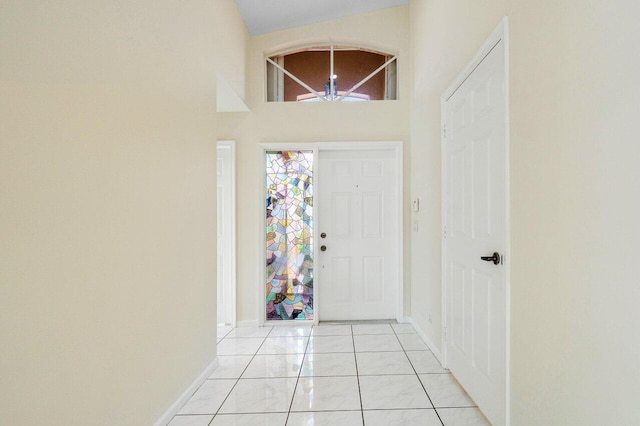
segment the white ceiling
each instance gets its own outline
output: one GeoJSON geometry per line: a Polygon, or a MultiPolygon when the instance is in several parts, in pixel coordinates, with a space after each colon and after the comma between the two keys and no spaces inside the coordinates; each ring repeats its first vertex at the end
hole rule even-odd
{"type": "Polygon", "coordinates": [[[338,18],[371,11],[409,4],[409,0],[235,0],[251,35],[257,35],[338,18]]]}

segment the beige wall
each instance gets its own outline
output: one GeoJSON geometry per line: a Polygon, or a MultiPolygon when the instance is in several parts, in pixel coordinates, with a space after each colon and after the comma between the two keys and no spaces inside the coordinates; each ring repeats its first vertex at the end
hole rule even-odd
{"type": "MultiPolygon", "coordinates": [[[[248,62],[248,96],[246,100],[251,113],[224,114],[220,122],[222,138],[237,140],[238,240],[238,292],[237,309],[239,321],[258,321],[258,303],[264,303],[264,286],[260,285],[261,264],[258,249],[264,231],[260,226],[264,212],[262,188],[264,163],[259,142],[291,142],[400,140],[405,142],[406,168],[405,180],[408,185],[409,102],[410,98],[409,81],[409,7],[405,6],[269,34],[251,38],[248,62]],[[302,105],[294,103],[265,103],[264,52],[306,42],[330,41],[346,43],[364,44],[380,50],[399,54],[399,100],[362,103],[311,103],[302,105]]],[[[405,235],[408,242],[407,227],[405,225],[405,235]]]]}
{"type": "Polygon", "coordinates": [[[637,48],[640,32],[633,18],[640,12],[639,2],[594,0],[585,2],[559,1],[412,1],[412,50],[414,58],[414,99],[412,105],[412,194],[428,200],[418,217],[425,233],[412,241],[412,315],[436,345],[440,343],[440,141],[440,94],[470,59],[504,14],[511,20],[511,169],[512,265],[511,332],[512,425],[591,425],[640,423],[640,411],[634,398],[640,393],[640,373],[637,360],[640,349],[640,278],[634,264],[640,251],[639,144],[635,142],[640,131],[640,123],[636,118],[640,96],[637,80],[640,70],[637,48]],[[428,313],[432,313],[433,324],[428,324],[428,313]]]}
{"type": "MultiPolygon", "coordinates": [[[[230,75],[242,76],[234,85],[243,91],[245,33],[221,34],[215,24],[233,1],[190,1],[187,6],[165,1],[114,2],[110,1],[41,2],[4,0],[0,17],[0,330],[0,423],[10,425],[151,425],[215,358],[216,327],[215,255],[215,141],[217,134],[215,103],[216,54],[222,51],[221,40],[240,48],[241,53],[219,68],[230,75]]],[[[235,15],[225,16],[243,28],[235,15]]]]}
{"type": "Polygon", "coordinates": [[[215,33],[215,42],[207,46],[214,53],[214,57],[208,56],[201,58],[208,62],[212,59],[217,71],[229,84],[238,96],[243,100],[247,98],[247,70],[248,44],[250,36],[234,0],[215,0],[211,6],[215,9],[215,13],[205,15],[209,22],[207,30],[215,33]]]}
{"type": "Polygon", "coordinates": [[[405,242],[409,249],[409,216],[419,221],[419,233],[411,235],[411,269],[404,263],[412,318],[436,346],[440,341],[440,94],[473,55],[504,14],[511,18],[512,352],[512,425],[633,424],[640,422],[635,396],[640,394],[640,374],[637,359],[640,348],[640,280],[634,263],[640,250],[640,202],[638,196],[640,145],[634,142],[640,132],[637,40],[640,34],[634,19],[640,12],[638,1],[414,0],[410,7],[391,9],[248,39],[232,1],[193,1],[179,7],[167,2],[65,2],[63,6],[37,1],[6,1],[0,15],[0,322],[1,423],[16,425],[51,424],[141,425],[153,423],[215,356],[215,144],[215,137],[238,141],[238,320],[256,321],[260,294],[257,236],[260,232],[260,142],[405,140],[405,187],[422,200],[420,213],[405,213],[405,242]],[[323,105],[265,104],[263,52],[294,42],[329,39],[362,43],[400,53],[400,101],[323,105]],[[249,113],[215,115],[215,72],[220,72],[253,111],[249,113]]]}
{"type": "Polygon", "coordinates": [[[412,220],[417,221],[419,232],[412,233],[411,250],[411,317],[432,343],[439,348],[441,341],[441,212],[441,179],[440,128],[440,96],[456,76],[469,62],[504,14],[504,9],[498,1],[478,3],[473,1],[455,2],[430,2],[418,1],[411,4],[413,95],[411,107],[411,155],[412,159],[411,176],[411,197],[420,199],[420,211],[412,214],[412,220]]]}

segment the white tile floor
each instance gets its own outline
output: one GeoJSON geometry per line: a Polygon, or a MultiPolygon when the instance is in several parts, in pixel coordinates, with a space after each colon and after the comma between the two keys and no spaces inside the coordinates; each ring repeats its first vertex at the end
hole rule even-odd
{"type": "Polygon", "coordinates": [[[359,324],[323,324],[312,327],[293,326],[285,327],[235,328],[222,327],[218,329],[218,344],[219,366],[167,426],[335,426],[443,426],[489,425],[473,402],[446,370],[445,371],[410,324],[359,324]]]}

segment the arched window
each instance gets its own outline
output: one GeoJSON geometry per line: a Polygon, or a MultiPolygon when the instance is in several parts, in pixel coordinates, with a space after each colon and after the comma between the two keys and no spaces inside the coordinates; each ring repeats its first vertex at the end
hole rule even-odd
{"type": "Polygon", "coordinates": [[[300,49],[266,57],[267,102],[293,101],[297,102],[349,101],[353,102],[375,100],[397,100],[397,56],[386,53],[358,47],[334,45],[326,45],[300,49]]]}

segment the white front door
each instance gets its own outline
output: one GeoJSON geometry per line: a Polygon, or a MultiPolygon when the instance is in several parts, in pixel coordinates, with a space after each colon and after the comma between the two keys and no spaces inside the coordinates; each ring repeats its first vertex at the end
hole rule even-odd
{"type": "Polygon", "coordinates": [[[398,171],[395,149],[375,150],[323,150],[319,151],[318,214],[318,227],[315,233],[320,251],[317,255],[316,268],[320,268],[317,292],[318,302],[318,315],[320,320],[363,320],[395,318],[399,275],[398,224],[398,171]]]}
{"type": "Polygon", "coordinates": [[[445,202],[445,298],[446,302],[445,357],[447,366],[492,423],[496,426],[506,424],[506,372],[507,270],[503,256],[507,248],[507,175],[505,71],[505,57],[504,40],[500,40],[444,103],[445,126],[443,138],[445,202]],[[496,262],[481,257],[490,258],[497,252],[496,262]]]}
{"type": "Polygon", "coordinates": [[[235,245],[234,241],[235,235],[235,222],[234,218],[235,212],[235,190],[233,144],[226,142],[218,142],[217,149],[217,323],[234,325],[234,308],[235,300],[234,296],[235,278],[235,245]]]}

